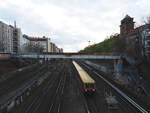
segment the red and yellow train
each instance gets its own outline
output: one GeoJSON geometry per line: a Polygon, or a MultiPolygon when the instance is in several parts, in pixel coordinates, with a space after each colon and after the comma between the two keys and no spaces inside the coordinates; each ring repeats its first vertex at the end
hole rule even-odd
{"type": "Polygon", "coordinates": [[[77,64],[74,60],[73,63],[76,69],[77,70],[82,83],[83,89],[84,92],[87,93],[92,93],[96,91],[96,83],[94,79],[92,79],[86,71],[79,66],[81,65],[77,64]]]}

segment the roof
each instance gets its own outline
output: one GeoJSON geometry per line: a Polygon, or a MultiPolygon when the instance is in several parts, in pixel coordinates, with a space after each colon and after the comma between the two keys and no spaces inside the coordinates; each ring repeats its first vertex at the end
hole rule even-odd
{"type": "Polygon", "coordinates": [[[28,40],[33,41],[46,41],[48,39],[44,38],[28,38],[28,40]]]}
{"type": "Polygon", "coordinates": [[[45,38],[45,36],[42,37],[44,38],[36,38],[30,37],[24,34],[23,37],[31,41],[45,41],[49,38],[45,38]]]}
{"type": "Polygon", "coordinates": [[[82,81],[82,82],[87,83],[95,83],[95,81],[89,76],[87,72],[82,69],[74,60],[73,63],[78,72],[80,77],[82,81]]]}
{"type": "Polygon", "coordinates": [[[131,32],[128,32],[127,36],[131,35],[138,32],[139,30],[143,29],[145,25],[141,25],[143,26],[140,26],[132,30],[129,31],[131,32]]]}
{"type": "Polygon", "coordinates": [[[128,18],[132,18],[127,14],[124,18],[124,19],[128,18]]]}
{"type": "Polygon", "coordinates": [[[128,15],[127,15],[121,20],[121,24],[122,22],[126,22],[128,20],[133,21],[133,18],[128,15]]]}

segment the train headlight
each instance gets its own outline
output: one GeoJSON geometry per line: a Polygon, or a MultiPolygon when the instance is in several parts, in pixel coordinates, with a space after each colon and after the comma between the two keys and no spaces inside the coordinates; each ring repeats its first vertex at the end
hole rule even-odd
{"type": "Polygon", "coordinates": [[[95,91],[95,89],[92,89],[92,91],[95,91]]]}

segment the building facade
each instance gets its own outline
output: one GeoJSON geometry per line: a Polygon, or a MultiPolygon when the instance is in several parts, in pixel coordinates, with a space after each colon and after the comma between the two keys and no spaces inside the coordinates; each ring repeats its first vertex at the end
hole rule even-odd
{"type": "Polygon", "coordinates": [[[20,41],[22,36],[22,33],[20,28],[14,28],[13,37],[13,53],[20,53],[21,51],[20,45],[20,41]]]}
{"type": "Polygon", "coordinates": [[[127,14],[123,20],[121,20],[120,31],[120,37],[125,38],[126,42],[126,48],[127,52],[128,52],[135,55],[136,56],[140,56],[149,58],[150,56],[150,23],[148,24],[143,25],[136,28],[134,28],[134,22],[135,24],[134,20],[133,22],[134,18],[132,18],[128,15],[127,14]]]}
{"type": "Polygon", "coordinates": [[[10,53],[13,52],[13,28],[6,24],[2,22],[0,22],[0,52],[6,52],[10,53]]]}
{"type": "Polygon", "coordinates": [[[27,53],[31,52],[29,53],[37,52],[35,53],[40,52],[53,52],[58,53],[63,52],[63,49],[62,48],[58,48],[55,44],[51,42],[50,38],[44,36],[42,37],[31,37],[24,34],[20,41],[21,53],[27,53]]]}
{"type": "Polygon", "coordinates": [[[50,52],[59,53],[63,53],[63,49],[62,48],[58,48],[54,43],[50,42],[50,52]]]}
{"type": "Polygon", "coordinates": [[[4,23],[1,20],[0,23],[0,52],[5,53],[12,53],[16,54],[21,53],[26,53],[33,52],[31,53],[38,52],[63,52],[63,49],[58,48],[54,43],[51,43],[50,38],[44,36],[42,37],[31,37],[26,35],[22,35],[21,29],[16,27],[16,23],[14,26],[10,25],[8,25],[4,23]]]}
{"type": "Polygon", "coordinates": [[[19,47],[19,42],[21,35],[21,29],[13,27],[14,26],[8,25],[0,21],[0,52],[9,53],[18,53],[19,51],[20,45],[19,47]]]}
{"type": "Polygon", "coordinates": [[[46,36],[40,37],[32,37],[25,35],[24,34],[21,40],[21,48],[22,52],[50,52],[50,38],[44,37],[46,36]]]}
{"type": "Polygon", "coordinates": [[[27,37],[29,37],[27,35],[23,35],[22,37],[21,35],[20,42],[20,53],[27,53],[29,51],[26,49],[27,45],[28,47],[29,41],[27,37]]]}
{"type": "Polygon", "coordinates": [[[142,49],[143,47],[142,51],[142,55],[144,55],[148,57],[150,56],[150,24],[146,24],[144,27],[143,31],[141,33],[142,41],[141,39],[142,43],[142,49]]]}
{"type": "Polygon", "coordinates": [[[120,31],[121,36],[124,37],[130,32],[133,30],[134,30],[134,25],[133,18],[132,18],[128,15],[127,14],[123,20],[121,20],[120,31]]]}

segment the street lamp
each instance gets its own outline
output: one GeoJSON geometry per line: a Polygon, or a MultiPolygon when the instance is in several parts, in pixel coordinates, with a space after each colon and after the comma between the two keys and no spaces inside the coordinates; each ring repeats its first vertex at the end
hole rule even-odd
{"type": "Polygon", "coordinates": [[[89,45],[90,47],[90,42],[91,42],[89,39],[88,43],[89,41],[89,45]]]}

